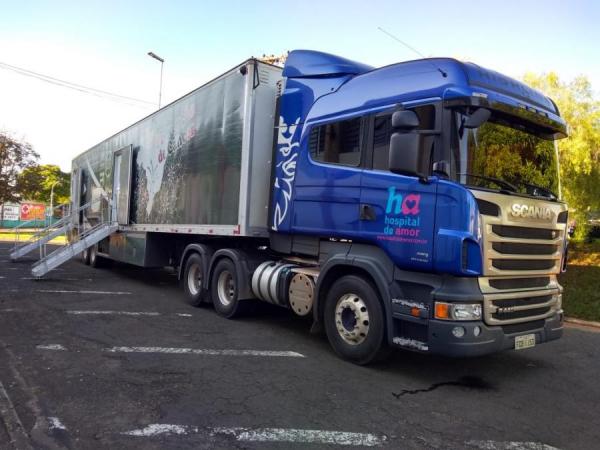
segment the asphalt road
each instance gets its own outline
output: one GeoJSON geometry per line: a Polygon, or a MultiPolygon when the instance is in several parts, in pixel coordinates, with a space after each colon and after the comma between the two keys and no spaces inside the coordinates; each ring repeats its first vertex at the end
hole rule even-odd
{"type": "Polygon", "coordinates": [[[219,318],[211,308],[188,307],[174,275],[165,271],[146,271],[120,264],[108,269],[93,269],[73,260],[41,280],[30,280],[29,267],[32,260],[10,263],[7,244],[0,244],[0,448],[148,449],[171,448],[332,448],[347,445],[403,449],[589,449],[600,448],[600,333],[569,327],[561,340],[518,352],[511,351],[476,359],[455,360],[396,351],[388,362],[369,367],[358,367],[336,358],[324,337],[309,334],[309,323],[286,311],[262,304],[245,317],[234,321],[219,318]]]}

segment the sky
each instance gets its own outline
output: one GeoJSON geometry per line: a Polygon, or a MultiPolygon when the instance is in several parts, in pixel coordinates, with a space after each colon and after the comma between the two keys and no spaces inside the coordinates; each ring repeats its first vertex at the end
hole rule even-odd
{"type": "Polygon", "coordinates": [[[265,1],[179,1],[122,1],[0,0],[0,130],[30,143],[41,156],[41,164],[57,164],[65,171],[69,171],[73,157],[113,134],[154,111],[158,102],[160,63],[146,55],[150,50],[164,58],[162,105],[167,104],[250,57],[282,53],[295,49],[314,49],[336,54],[375,66],[419,58],[416,54],[380,31],[381,27],[427,56],[450,56],[475,63],[518,78],[527,72],[556,72],[566,82],[581,74],[587,76],[595,92],[600,92],[600,1],[532,1],[528,0],[478,1],[392,1],[364,0],[283,2],[265,1]],[[69,82],[149,102],[125,102],[62,87],[7,69],[6,64],[69,82]]]}

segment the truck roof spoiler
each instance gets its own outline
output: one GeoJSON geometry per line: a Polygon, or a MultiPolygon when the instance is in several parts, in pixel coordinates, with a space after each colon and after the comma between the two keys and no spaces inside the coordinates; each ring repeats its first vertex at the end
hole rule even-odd
{"type": "Polygon", "coordinates": [[[353,61],[345,58],[323,52],[308,50],[294,50],[288,55],[283,72],[283,77],[293,78],[316,77],[326,77],[346,75],[358,75],[373,70],[372,66],[353,61]]]}

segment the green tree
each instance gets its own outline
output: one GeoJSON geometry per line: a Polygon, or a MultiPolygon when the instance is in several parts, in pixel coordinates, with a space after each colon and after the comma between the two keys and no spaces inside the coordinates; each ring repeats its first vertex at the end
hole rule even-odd
{"type": "MultiPolygon", "coordinates": [[[[524,81],[531,86],[542,91],[556,102],[562,116],[569,125],[569,138],[559,141],[558,145],[563,194],[571,209],[576,211],[570,216],[577,219],[579,224],[585,222],[587,211],[600,211],[600,100],[594,97],[592,87],[588,79],[582,75],[567,83],[561,81],[555,72],[538,75],[529,73],[525,75],[524,81]]],[[[581,226],[578,230],[583,231],[581,226]]]]}
{"type": "Polygon", "coordinates": [[[70,192],[70,174],[62,172],[58,166],[54,165],[35,165],[24,169],[18,176],[17,179],[16,189],[21,198],[25,200],[32,200],[49,203],[52,191],[52,186],[54,186],[54,196],[53,201],[54,205],[65,203],[69,200],[70,192]]]}
{"type": "Polygon", "coordinates": [[[23,170],[35,165],[39,156],[33,149],[30,144],[18,140],[5,133],[0,132],[0,203],[17,200],[18,196],[16,188],[18,174],[23,170]]]}

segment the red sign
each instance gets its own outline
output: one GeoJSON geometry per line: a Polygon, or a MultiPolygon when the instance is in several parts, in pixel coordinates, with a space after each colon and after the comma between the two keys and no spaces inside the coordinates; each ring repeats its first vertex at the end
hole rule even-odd
{"type": "Polygon", "coordinates": [[[45,220],[45,212],[46,208],[44,203],[21,203],[20,210],[20,221],[45,220]]]}

